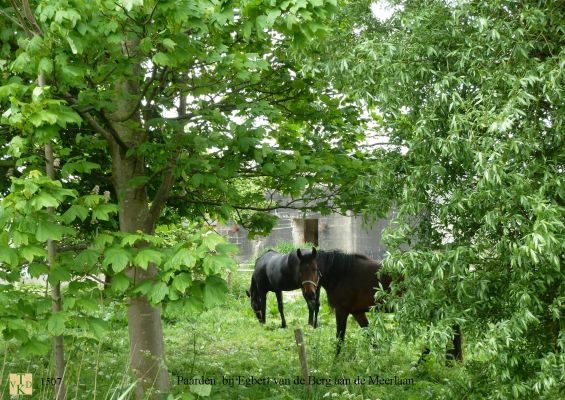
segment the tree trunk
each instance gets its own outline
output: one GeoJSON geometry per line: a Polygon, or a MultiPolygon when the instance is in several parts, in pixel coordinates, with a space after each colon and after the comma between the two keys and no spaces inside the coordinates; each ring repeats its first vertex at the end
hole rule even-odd
{"type": "MultiPolygon", "coordinates": [[[[125,122],[121,122],[134,106],[136,96],[139,96],[139,89],[133,80],[116,84],[117,98],[117,110],[108,117],[111,127],[122,142],[122,145],[116,140],[110,140],[110,149],[112,157],[112,179],[118,198],[120,231],[125,232],[139,232],[152,233],[154,228],[150,218],[148,196],[144,185],[133,187],[127,183],[132,179],[145,174],[145,162],[142,156],[134,155],[127,157],[124,145],[130,148],[145,142],[148,138],[143,130],[131,127],[139,123],[139,115],[134,115],[125,122]]],[[[152,307],[146,296],[130,298],[128,306],[128,328],[130,343],[130,364],[138,379],[136,390],[136,399],[149,398],[164,398],[170,389],[168,373],[165,363],[164,346],[160,312],[160,307],[152,307]]],[[[159,273],[153,264],[146,270],[131,266],[126,272],[137,286],[143,280],[154,278],[159,273]]]]}
{"type": "MultiPolygon", "coordinates": [[[[55,400],[64,400],[66,396],[66,387],[64,377],[65,368],[64,351],[64,340],[63,335],[53,336],[52,348],[55,365],[55,386],[54,388],[55,392],[54,396],[55,400]]],[[[54,165],[54,160],[53,151],[51,143],[44,144],[44,150],[46,170],[46,175],[52,180],[56,180],[54,165]]],[[[59,281],[51,287],[52,309],[53,313],[59,313],[62,309],[61,286],[59,281]]],[[[54,240],[50,239],[47,242],[47,263],[50,269],[54,269],[54,264],[56,253],[56,245],[54,240]]],[[[45,86],[45,76],[41,73],[38,78],[38,86],[45,86]]],[[[48,207],[48,213],[54,213],[53,207],[48,207]]]]}

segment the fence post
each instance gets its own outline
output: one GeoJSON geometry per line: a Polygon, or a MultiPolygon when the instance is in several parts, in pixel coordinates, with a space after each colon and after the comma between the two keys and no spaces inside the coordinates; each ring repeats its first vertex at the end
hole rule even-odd
{"type": "Polygon", "coordinates": [[[306,388],[308,398],[311,398],[312,390],[309,380],[309,372],[307,359],[305,346],[303,338],[302,329],[295,329],[294,333],[299,355],[299,359],[301,364],[302,376],[304,380],[304,384],[306,388]]]}

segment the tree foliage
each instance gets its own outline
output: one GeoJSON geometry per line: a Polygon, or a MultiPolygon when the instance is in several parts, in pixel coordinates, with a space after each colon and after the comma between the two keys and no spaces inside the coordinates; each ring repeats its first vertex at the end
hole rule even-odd
{"type": "MultiPolygon", "coordinates": [[[[16,338],[32,352],[45,352],[47,336],[80,332],[66,329],[78,324],[88,332],[99,333],[104,324],[95,314],[94,299],[107,295],[130,300],[130,335],[145,334],[148,326],[158,325],[160,303],[166,302],[168,311],[180,313],[196,311],[218,303],[225,288],[219,273],[234,265],[229,256],[235,251],[215,234],[199,227],[206,221],[234,219],[254,232],[267,233],[275,222],[268,212],[282,206],[327,211],[349,207],[347,188],[361,166],[362,155],[354,150],[363,137],[354,101],[329,86],[321,73],[305,72],[292,54],[301,52],[307,42],[326,33],[328,16],[337,9],[335,0],[291,0],[287,1],[97,0],[15,0],[0,7],[0,108],[0,172],[8,178],[1,181],[0,228],[0,278],[7,282],[2,291],[2,332],[6,338],[16,338]],[[18,290],[20,275],[25,268],[34,277],[47,275],[48,283],[66,282],[64,312],[51,314],[47,307],[35,308],[18,290]],[[167,241],[166,224],[177,223],[188,219],[190,236],[167,241]],[[53,148],[56,180],[46,176],[43,146],[48,144],[53,148]],[[46,266],[45,242],[57,241],[57,256],[50,268],[46,266]],[[154,320],[132,322],[135,316],[148,316],[154,320]],[[99,288],[101,273],[112,278],[99,288]],[[291,197],[288,202],[274,196],[275,192],[291,197]],[[47,82],[39,85],[38,75],[47,82]]],[[[132,360],[134,370],[164,371],[153,364],[162,358],[162,342],[157,337],[147,349],[140,347],[151,341],[141,340],[131,356],[147,360],[146,367],[132,360]]]]}
{"type": "MultiPolygon", "coordinates": [[[[562,4],[551,1],[529,2],[499,1],[396,1],[397,13],[383,22],[369,16],[368,5],[362,10],[355,5],[342,11],[341,19],[349,45],[340,49],[336,61],[324,67],[335,73],[335,87],[349,87],[365,98],[375,110],[380,128],[389,135],[391,146],[376,155],[374,180],[368,177],[365,185],[395,198],[398,214],[388,233],[390,256],[386,263],[389,270],[404,277],[401,298],[390,297],[403,333],[435,343],[437,348],[446,347],[453,324],[462,324],[476,379],[467,390],[473,395],[497,398],[554,397],[563,389],[565,332],[563,318],[565,295],[563,264],[565,251],[564,112],[563,106],[565,29],[562,4]],[[349,33],[356,27],[358,35],[349,33]]],[[[315,48],[322,53],[337,46],[337,40],[315,48]]]]}

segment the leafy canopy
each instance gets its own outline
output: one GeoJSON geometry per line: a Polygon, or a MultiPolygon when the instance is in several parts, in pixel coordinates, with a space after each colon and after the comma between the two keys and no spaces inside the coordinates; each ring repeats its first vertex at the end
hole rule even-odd
{"type": "Polygon", "coordinates": [[[303,71],[293,54],[302,53],[307,42],[320,37],[327,31],[327,18],[336,8],[335,0],[244,1],[164,0],[41,0],[30,3],[34,19],[18,19],[16,10],[3,4],[0,16],[0,106],[0,172],[9,179],[0,180],[0,278],[6,281],[0,296],[3,311],[0,328],[6,338],[17,338],[32,352],[47,352],[47,334],[58,335],[77,325],[96,337],[105,325],[97,313],[95,300],[103,296],[146,296],[152,304],[166,303],[168,311],[193,312],[219,303],[225,286],[220,273],[235,265],[230,257],[235,249],[200,225],[205,221],[235,219],[258,234],[268,232],[275,222],[268,212],[280,206],[308,207],[324,212],[357,207],[346,189],[361,168],[363,157],[355,148],[364,135],[358,127],[360,118],[353,99],[337,92],[320,73],[303,71]],[[49,283],[67,282],[62,312],[50,315],[49,308],[31,306],[38,300],[19,291],[17,283],[24,269],[33,277],[47,276],[49,283]],[[133,190],[141,196],[139,214],[147,218],[134,229],[123,229],[124,213],[133,190]],[[56,180],[46,178],[43,146],[50,142],[55,156],[56,180]],[[51,268],[46,267],[46,241],[57,240],[57,256],[51,268]],[[153,271],[150,280],[137,280],[128,271],[153,271]],[[181,229],[172,229],[170,224],[189,220],[181,229]],[[273,197],[276,192],[292,198],[287,205],[282,197],[273,197]],[[112,278],[101,287],[100,273],[112,278]],[[37,84],[38,75],[45,79],[46,85],[37,84]]]}
{"type": "MultiPolygon", "coordinates": [[[[437,350],[446,347],[454,325],[460,323],[466,336],[466,347],[474,361],[467,365],[477,379],[468,389],[473,396],[504,398],[538,397],[557,398],[563,384],[565,333],[563,314],[565,299],[563,256],[565,252],[564,112],[563,103],[565,26],[562,7],[557,2],[471,1],[415,1],[394,2],[397,10],[389,20],[379,21],[370,15],[368,1],[359,9],[359,2],[341,10],[338,27],[344,30],[331,41],[315,44],[313,51],[324,53],[337,48],[337,61],[323,65],[311,63],[309,68],[333,71],[335,88],[348,87],[374,107],[376,121],[389,137],[389,146],[376,152],[372,175],[364,183],[367,192],[382,194],[397,202],[397,217],[388,232],[390,256],[386,262],[388,270],[405,278],[400,285],[403,297],[390,296],[402,333],[434,343],[437,350]]],[[[460,386],[446,397],[462,397],[460,386]]]]}

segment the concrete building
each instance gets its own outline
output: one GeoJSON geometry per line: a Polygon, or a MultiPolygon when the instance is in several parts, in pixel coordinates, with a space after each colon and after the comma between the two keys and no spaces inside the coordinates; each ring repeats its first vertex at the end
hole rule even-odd
{"type": "Polygon", "coordinates": [[[388,219],[379,220],[371,226],[364,225],[361,217],[351,214],[345,215],[333,214],[325,216],[314,213],[304,213],[293,210],[282,209],[272,212],[279,218],[277,224],[269,236],[256,238],[252,240],[247,239],[248,230],[236,225],[217,227],[218,232],[226,236],[230,242],[239,245],[240,252],[237,258],[240,263],[252,261],[265,249],[271,248],[282,242],[291,243],[298,247],[306,243],[311,243],[323,250],[331,250],[336,249],[351,253],[355,252],[364,254],[376,260],[383,260],[387,251],[382,243],[381,238],[382,231],[388,224],[388,219]]]}

